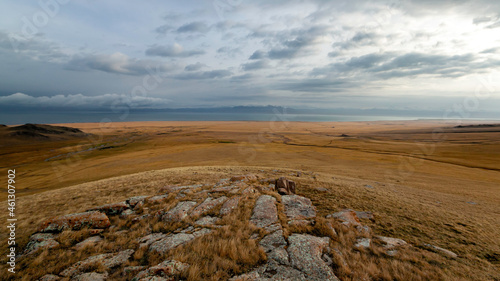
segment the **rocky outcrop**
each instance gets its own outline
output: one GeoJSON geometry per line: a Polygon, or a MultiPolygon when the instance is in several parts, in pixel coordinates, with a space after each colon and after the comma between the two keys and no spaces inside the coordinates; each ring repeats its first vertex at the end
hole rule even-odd
{"type": "Polygon", "coordinates": [[[295,195],[283,195],[281,198],[285,209],[285,213],[289,220],[301,220],[312,219],[316,217],[316,208],[312,204],[311,200],[307,198],[301,196],[295,195]]]}
{"type": "Polygon", "coordinates": [[[275,188],[278,193],[282,195],[291,195],[296,193],[296,186],[295,182],[292,181],[285,178],[285,177],[281,177],[275,181],[275,188]]]}
{"type": "Polygon", "coordinates": [[[64,230],[78,230],[86,227],[91,228],[95,228],[99,229],[106,228],[110,226],[110,222],[108,217],[104,214],[100,212],[96,211],[91,211],[89,212],[79,213],[66,215],[52,218],[43,222],[39,228],[37,232],[60,232],[64,230]]]}
{"type": "Polygon", "coordinates": [[[91,237],[90,237],[81,242],[77,243],[74,247],[76,249],[82,249],[86,247],[88,247],[95,246],[95,245],[104,240],[99,236],[93,236],[91,237]]]}
{"type": "Polygon", "coordinates": [[[258,227],[265,227],[275,223],[278,221],[277,209],[275,204],[276,200],[274,197],[267,195],[261,195],[256,202],[250,222],[254,224],[258,227]]]}
{"type": "Polygon", "coordinates": [[[348,226],[361,226],[361,223],[355,211],[349,209],[345,209],[340,211],[326,216],[326,218],[335,218],[343,222],[341,223],[348,226]]]}

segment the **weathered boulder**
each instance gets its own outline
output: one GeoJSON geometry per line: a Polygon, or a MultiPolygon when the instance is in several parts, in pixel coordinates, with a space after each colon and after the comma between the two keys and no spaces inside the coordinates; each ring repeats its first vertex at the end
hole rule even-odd
{"type": "Polygon", "coordinates": [[[76,249],[82,249],[86,247],[94,246],[95,245],[103,240],[100,236],[93,236],[86,239],[81,242],[77,243],[74,247],[76,249]]]}
{"type": "Polygon", "coordinates": [[[79,213],[60,216],[49,219],[43,222],[39,228],[37,232],[60,232],[64,230],[76,230],[81,229],[86,227],[93,228],[101,229],[106,228],[110,226],[110,222],[108,217],[103,213],[96,211],[91,211],[89,212],[79,213]]]}
{"type": "Polygon", "coordinates": [[[262,238],[260,242],[259,241],[259,245],[263,247],[266,253],[270,252],[275,249],[279,247],[285,247],[287,244],[283,236],[283,231],[279,230],[262,238]]]}
{"type": "Polygon", "coordinates": [[[133,281],[143,280],[144,278],[151,277],[155,276],[164,277],[168,280],[174,280],[174,277],[177,276],[189,268],[189,264],[184,263],[174,260],[167,260],[157,265],[152,267],[151,267],[138,273],[132,280],[133,281]]]}
{"type": "Polygon", "coordinates": [[[150,245],[149,250],[151,252],[156,252],[162,254],[163,254],[169,250],[188,242],[194,239],[196,237],[192,234],[180,233],[176,234],[175,234],[167,236],[167,237],[162,239],[155,242],[150,245]]]}
{"type": "Polygon", "coordinates": [[[342,224],[349,226],[361,226],[361,225],[360,221],[355,211],[349,209],[345,209],[340,211],[326,216],[326,218],[335,218],[342,221],[342,224]]]}
{"type": "Polygon", "coordinates": [[[375,221],[375,218],[372,212],[366,211],[355,211],[356,214],[359,219],[365,219],[373,221],[375,221]]]}
{"type": "Polygon", "coordinates": [[[295,182],[292,181],[285,178],[285,177],[281,177],[275,181],[275,188],[278,193],[282,195],[291,195],[296,193],[296,186],[295,182]]]}
{"type": "Polygon", "coordinates": [[[130,205],[131,208],[135,207],[138,203],[143,202],[144,202],[145,199],[149,197],[150,196],[136,196],[134,197],[133,197],[126,199],[126,203],[130,205]]]}
{"type": "Polygon", "coordinates": [[[193,201],[183,201],[178,203],[175,207],[166,213],[162,216],[162,220],[165,221],[176,222],[181,221],[187,217],[189,212],[193,207],[197,205],[197,202],[193,201]]]}
{"type": "Polygon", "coordinates": [[[230,213],[235,209],[236,209],[238,205],[241,198],[240,196],[235,196],[237,197],[233,197],[226,201],[222,206],[220,210],[220,215],[226,215],[230,213]]]}
{"type": "Polygon", "coordinates": [[[168,197],[170,195],[156,195],[158,196],[153,196],[146,199],[145,200],[146,202],[151,204],[158,203],[165,201],[168,197]]]}
{"type": "Polygon", "coordinates": [[[434,245],[428,244],[424,244],[424,248],[425,247],[430,250],[435,252],[440,253],[451,258],[457,258],[458,256],[457,254],[451,251],[434,245]]]}
{"type": "Polygon", "coordinates": [[[59,275],[66,277],[71,277],[82,274],[90,268],[97,266],[107,269],[113,268],[127,262],[134,252],[135,251],[130,249],[116,253],[101,254],[90,257],[82,261],[77,262],[70,267],[61,272],[59,275]]]}
{"type": "Polygon", "coordinates": [[[26,255],[31,254],[39,250],[40,249],[44,249],[53,248],[59,246],[59,243],[53,238],[55,238],[52,234],[48,233],[36,233],[31,236],[29,241],[25,248],[24,253],[22,253],[26,255]]]}
{"type": "Polygon", "coordinates": [[[88,211],[97,211],[102,212],[108,215],[116,215],[120,214],[125,210],[129,209],[131,207],[125,202],[117,202],[119,203],[115,203],[107,204],[97,207],[87,210],[88,211]]]}
{"type": "Polygon", "coordinates": [[[278,221],[277,209],[275,204],[276,200],[274,197],[267,195],[261,195],[257,200],[253,210],[253,213],[251,217],[250,222],[254,224],[258,227],[265,227],[270,225],[278,221]]]}
{"type": "Polygon", "coordinates": [[[227,200],[227,196],[223,196],[216,199],[214,199],[210,197],[206,198],[203,203],[202,203],[195,208],[193,210],[190,215],[194,217],[198,216],[210,210],[216,206],[223,203],[227,200]]]}
{"type": "Polygon", "coordinates": [[[307,198],[301,196],[295,195],[283,195],[281,198],[285,209],[285,213],[289,220],[298,220],[311,219],[316,217],[316,208],[312,204],[311,200],[307,198]]]}
{"type": "Polygon", "coordinates": [[[330,239],[327,237],[321,238],[305,234],[292,234],[288,239],[290,244],[287,250],[290,258],[290,262],[293,267],[298,269],[305,274],[307,280],[316,280],[320,281],[333,280],[338,281],[339,279],[335,275],[332,270],[322,259],[323,253],[327,250],[330,239]]]}

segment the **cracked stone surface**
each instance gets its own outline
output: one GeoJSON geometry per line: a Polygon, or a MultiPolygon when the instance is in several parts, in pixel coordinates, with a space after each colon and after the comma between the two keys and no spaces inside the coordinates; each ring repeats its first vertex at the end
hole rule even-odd
{"type": "Polygon", "coordinates": [[[41,249],[45,249],[52,248],[59,246],[59,243],[53,238],[55,238],[53,234],[49,233],[38,233],[31,236],[30,240],[26,246],[23,254],[26,255],[32,254],[41,249]]]}
{"type": "Polygon", "coordinates": [[[88,211],[90,212],[79,213],[60,216],[49,219],[43,222],[39,228],[37,232],[60,232],[64,230],[77,230],[81,229],[85,227],[94,228],[100,229],[109,227],[111,225],[108,217],[103,213],[96,211],[88,211]]]}
{"type": "Polygon", "coordinates": [[[189,268],[189,264],[184,263],[174,260],[167,260],[157,265],[152,267],[151,267],[138,273],[132,280],[134,281],[139,280],[154,280],[152,279],[145,279],[145,278],[157,276],[158,277],[166,277],[165,281],[166,280],[174,280],[172,278],[178,275],[189,268]]]}
{"type": "Polygon", "coordinates": [[[277,209],[275,204],[276,200],[274,197],[267,195],[261,195],[257,200],[253,210],[253,213],[250,221],[258,227],[265,227],[277,222],[278,220],[277,209]]]}
{"type": "Polygon", "coordinates": [[[282,198],[282,203],[284,206],[286,215],[289,220],[300,220],[311,219],[316,217],[316,208],[312,204],[311,200],[307,198],[301,196],[295,195],[284,195],[280,198],[282,198]]]}
{"type": "Polygon", "coordinates": [[[151,252],[156,252],[162,254],[163,254],[169,250],[188,242],[194,239],[196,237],[192,234],[180,233],[176,234],[175,234],[167,236],[167,237],[152,243],[149,248],[150,253],[151,252]]]}
{"type": "Polygon", "coordinates": [[[207,216],[199,219],[193,224],[198,225],[202,225],[200,226],[209,225],[213,225],[220,221],[220,218],[216,217],[207,216]]]}
{"type": "Polygon", "coordinates": [[[107,269],[112,268],[125,263],[131,257],[135,250],[130,249],[116,253],[101,254],[90,257],[82,261],[80,261],[74,264],[60,273],[61,276],[68,277],[72,277],[84,273],[83,271],[94,265],[98,264],[102,266],[107,269]]]}
{"type": "Polygon", "coordinates": [[[165,221],[176,222],[181,221],[187,217],[188,216],[188,212],[195,206],[196,206],[197,202],[193,201],[182,201],[177,204],[174,208],[167,212],[162,216],[162,220],[165,221]]]}
{"type": "Polygon", "coordinates": [[[190,215],[194,217],[198,216],[210,210],[216,206],[223,203],[227,200],[227,196],[223,196],[216,199],[210,198],[211,197],[206,198],[204,202],[199,205],[195,208],[193,210],[190,215]]]}
{"type": "Polygon", "coordinates": [[[229,214],[237,208],[241,198],[241,196],[235,196],[237,197],[233,197],[226,201],[222,206],[220,210],[220,215],[225,215],[229,214]]]}

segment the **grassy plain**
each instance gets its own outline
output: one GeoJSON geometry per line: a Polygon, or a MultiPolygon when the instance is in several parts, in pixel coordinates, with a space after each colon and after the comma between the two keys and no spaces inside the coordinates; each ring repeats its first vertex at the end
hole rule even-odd
{"type": "MultiPolygon", "coordinates": [[[[320,123],[294,122],[136,122],[101,124],[94,123],[62,124],[80,129],[89,135],[82,137],[53,140],[13,139],[0,132],[2,140],[0,151],[2,174],[6,175],[7,169],[15,169],[18,206],[16,210],[19,221],[19,244],[25,245],[29,236],[43,219],[56,215],[81,211],[100,204],[116,202],[135,195],[153,194],[164,184],[211,182],[235,174],[256,173],[266,177],[287,176],[299,183],[299,193],[312,199],[322,216],[345,208],[375,212],[376,220],[370,225],[377,234],[401,238],[417,246],[429,243],[454,251],[461,257],[456,260],[434,260],[435,265],[447,280],[500,280],[500,167],[500,127],[471,127],[453,128],[458,124],[435,121],[384,121],[380,122],[342,122],[320,123]],[[329,192],[320,192],[315,187],[325,187],[329,192]],[[297,178],[297,171],[303,174],[297,178]]],[[[0,200],[6,200],[7,194],[3,188],[0,200]]],[[[2,230],[0,239],[5,242],[6,232],[2,230]]],[[[7,214],[1,213],[0,219],[5,221],[7,214]]]]}

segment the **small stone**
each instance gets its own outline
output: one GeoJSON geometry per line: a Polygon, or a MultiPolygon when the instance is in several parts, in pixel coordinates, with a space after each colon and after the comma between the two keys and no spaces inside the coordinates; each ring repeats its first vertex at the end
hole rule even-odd
{"type": "Polygon", "coordinates": [[[364,211],[355,211],[356,214],[359,219],[365,219],[373,221],[375,221],[375,220],[374,216],[372,212],[364,211]]]}
{"type": "Polygon", "coordinates": [[[433,251],[436,252],[443,254],[451,258],[457,258],[458,256],[457,254],[449,250],[433,245],[429,244],[425,244],[424,246],[433,251]]]}
{"type": "Polygon", "coordinates": [[[388,237],[380,236],[376,236],[376,238],[383,242],[384,246],[384,248],[389,249],[391,249],[402,246],[407,245],[407,242],[401,239],[388,237]]]}
{"type": "Polygon", "coordinates": [[[134,196],[136,197],[127,198],[125,202],[130,205],[131,208],[135,207],[138,203],[143,202],[144,202],[145,199],[149,197],[147,196],[134,196]]]}
{"type": "Polygon", "coordinates": [[[367,238],[359,238],[354,245],[354,248],[359,249],[365,249],[370,248],[371,244],[371,239],[367,238]]]}
{"type": "Polygon", "coordinates": [[[360,226],[361,226],[359,219],[354,211],[349,209],[345,209],[343,210],[326,216],[326,218],[335,218],[341,220],[343,224],[347,225],[360,226]]]}
{"type": "Polygon", "coordinates": [[[294,181],[289,180],[284,177],[280,177],[280,178],[276,180],[275,184],[275,188],[278,193],[282,195],[292,195],[296,193],[295,188],[296,190],[296,185],[294,181]]]}

